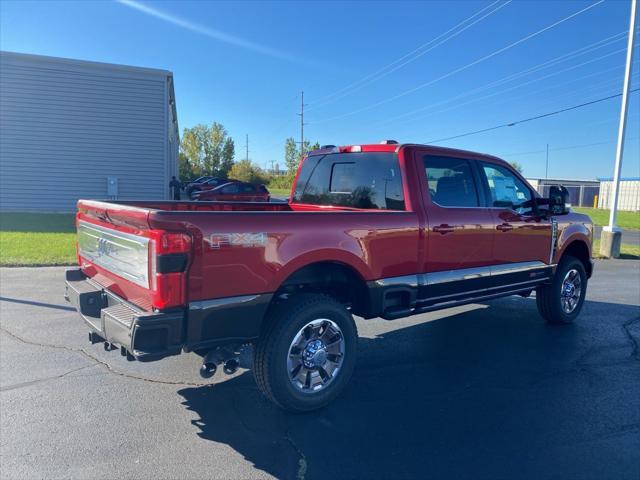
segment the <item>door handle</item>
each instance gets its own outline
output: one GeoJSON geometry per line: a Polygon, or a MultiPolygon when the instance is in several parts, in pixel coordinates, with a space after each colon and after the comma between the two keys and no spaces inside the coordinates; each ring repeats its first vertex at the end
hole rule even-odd
{"type": "Polygon", "coordinates": [[[433,227],[433,231],[441,234],[445,234],[454,232],[455,228],[454,226],[451,226],[447,224],[441,224],[441,225],[433,227]]]}
{"type": "Polygon", "coordinates": [[[510,224],[506,223],[504,223],[499,225],[495,228],[498,230],[504,232],[508,231],[513,230],[514,227],[510,224]]]}

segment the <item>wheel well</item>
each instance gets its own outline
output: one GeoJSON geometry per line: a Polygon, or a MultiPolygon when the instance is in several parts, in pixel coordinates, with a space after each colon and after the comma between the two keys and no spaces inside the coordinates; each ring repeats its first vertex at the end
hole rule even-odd
{"type": "Polygon", "coordinates": [[[583,264],[588,277],[591,277],[592,271],[592,264],[590,258],[589,250],[586,243],[579,240],[575,240],[567,246],[563,253],[562,257],[569,255],[574,257],[580,260],[583,264]]]}
{"type": "Polygon", "coordinates": [[[279,288],[274,298],[284,294],[292,294],[302,292],[311,292],[328,294],[345,305],[350,306],[353,313],[360,316],[367,316],[370,304],[369,294],[366,282],[357,272],[347,265],[336,262],[318,262],[301,268],[289,276],[279,288]]]}

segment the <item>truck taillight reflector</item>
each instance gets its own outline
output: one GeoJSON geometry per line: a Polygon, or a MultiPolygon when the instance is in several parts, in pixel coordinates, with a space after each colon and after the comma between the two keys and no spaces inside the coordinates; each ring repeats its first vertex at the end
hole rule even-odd
{"type": "Polygon", "coordinates": [[[178,233],[164,233],[161,238],[160,244],[158,250],[159,254],[188,253],[191,247],[191,239],[189,235],[178,233]]]}
{"type": "Polygon", "coordinates": [[[184,305],[186,300],[185,295],[186,283],[185,272],[188,262],[188,254],[191,249],[191,237],[185,234],[156,231],[151,232],[152,243],[149,266],[153,293],[153,307],[159,310],[184,305]]]}

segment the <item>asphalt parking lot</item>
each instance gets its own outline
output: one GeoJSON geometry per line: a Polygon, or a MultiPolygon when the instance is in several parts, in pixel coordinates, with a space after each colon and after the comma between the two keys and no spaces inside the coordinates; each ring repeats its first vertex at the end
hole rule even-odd
{"type": "Polygon", "coordinates": [[[63,268],[28,268],[0,269],[0,401],[0,473],[2,478],[131,478],[144,479],[195,478],[425,478],[640,479],[640,261],[598,261],[581,318],[573,326],[547,327],[536,313],[535,300],[515,297],[392,321],[358,320],[360,338],[358,367],[346,394],[323,411],[304,415],[286,415],[262,398],[248,369],[226,378],[220,371],[208,386],[197,376],[198,357],[185,355],[147,364],[128,362],[116,352],[105,352],[100,345],[89,345],[79,317],[63,300],[63,268]]]}

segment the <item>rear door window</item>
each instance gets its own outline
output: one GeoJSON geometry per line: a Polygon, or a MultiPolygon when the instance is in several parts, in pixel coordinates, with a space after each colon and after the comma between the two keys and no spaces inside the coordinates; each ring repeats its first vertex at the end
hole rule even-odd
{"type": "Polygon", "coordinates": [[[446,157],[426,155],[423,158],[429,193],[432,202],[444,207],[476,207],[480,205],[477,187],[469,160],[452,157],[446,157]]]}
{"type": "Polygon", "coordinates": [[[344,153],[309,157],[304,163],[300,172],[293,198],[294,202],[319,205],[329,205],[368,209],[405,210],[401,176],[396,153],[387,152],[364,152],[362,153],[344,153]]]}

